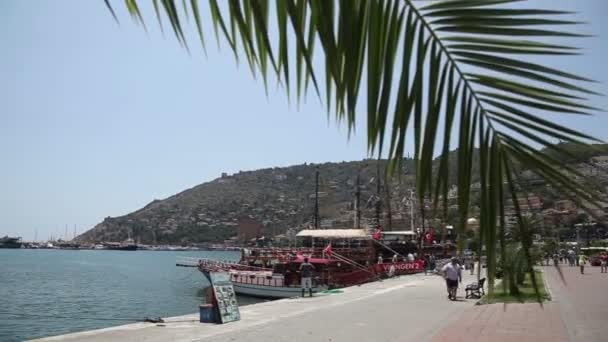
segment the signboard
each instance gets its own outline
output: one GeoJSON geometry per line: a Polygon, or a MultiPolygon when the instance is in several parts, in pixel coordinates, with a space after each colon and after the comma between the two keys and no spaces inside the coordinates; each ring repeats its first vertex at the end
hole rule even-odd
{"type": "Polygon", "coordinates": [[[391,263],[375,264],[374,267],[377,273],[389,273],[391,266],[394,266],[395,272],[398,275],[404,274],[413,273],[424,271],[424,263],[421,261],[414,262],[403,262],[391,263]]]}
{"type": "Polygon", "coordinates": [[[223,324],[224,323],[241,320],[236,295],[230,278],[230,274],[225,272],[210,272],[210,279],[213,290],[214,297],[217,304],[219,321],[223,324]]]}

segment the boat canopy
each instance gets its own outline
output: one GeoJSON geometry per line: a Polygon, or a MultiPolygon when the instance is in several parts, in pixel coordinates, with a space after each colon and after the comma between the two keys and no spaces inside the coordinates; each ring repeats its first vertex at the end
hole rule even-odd
{"type": "Polygon", "coordinates": [[[316,230],[305,229],[298,232],[297,237],[306,237],[326,239],[343,239],[347,238],[360,239],[370,239],[371,235],[367,231],[363,229],[314,229],[316,230]]]}
{"type": "Polygon", "coordinates": [[[391,235],[402,236],[412,236],[416,235],[416,232],[410,230],[406,230],[404,231],[383,231],[382,234],[384,235],[393,236],[391,235]]]}

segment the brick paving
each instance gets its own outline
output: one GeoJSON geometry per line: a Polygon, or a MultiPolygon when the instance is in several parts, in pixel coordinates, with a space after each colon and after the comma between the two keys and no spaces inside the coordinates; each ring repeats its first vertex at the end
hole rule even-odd
{"type": "Polygon", "coordinates": [[[470,342],[493,341],[515,341],[519,342],[548,341],[608,341],[608,298],[606,294],[608,287],[608,274],[601,274],[599,267],[587,267],[586,275],[579,275],[578,268],[562,266],[565,282],[561,280],[554,267],[544,267],[545,275],[553,300],[541,306],[537,303],[480,305],[469,308],[432,338],[432,342],[449,341],[465,341],[470,342]]]}

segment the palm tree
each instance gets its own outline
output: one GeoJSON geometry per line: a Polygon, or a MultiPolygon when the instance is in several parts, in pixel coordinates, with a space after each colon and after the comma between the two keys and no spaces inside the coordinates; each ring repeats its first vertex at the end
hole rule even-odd
{"type": "MultiPolygon", "coordinates": [[[[468,213],[472,178],[480,181],[480,232],[487,251],[489,287],[493,288],[497,241],[504,242],[505,206],[507,199],[512,200],[521,224],[521,216],[517,201],[515,165],[532,169],[554,187],[562,189],[578,200],[595,201],[594,193],[575,183],[563,172],[578,173],[564,165],[555,153],[568,153],[553,142],[562,141],[584,145],[598,140],[544,118],[543,113],[587,114],[596,109],[588,105],[586,97],[598,94],[584,87],[590,79],[534,62],[526,57],[540,56],[547,58],[579,54],[578,49],[568,45],[546,43],[547,39],[576,38],[585,36],[566,30],[579,23],[568,19],[571,13],[552,9],[534,9],[521,0],[461,0],[439,1],[393,0],[284,0],[273,2],[265,0],[230,0],[226,3],[210,0],[203,10],[197,1],[153,0],[157,22],[168,21],[179,43],[188,49],[185,26],[187,17],[193,18],[201,44],[206,45],[202,11],[209,11],[218,44],[221,37],[229,44],[236,58],[245,58],[255,76],[260,74],[266,86],[271,73],[291,97],[294,92],[298,100],[311,88],[323,99],[330,113],[353,129],[364,96],[369,155],[389,155],[391,173],[402,165],[407,138],[413,135],[417,193],[420,201],[430,196],[436,201],[447,201],[448,171],[453,166],[458,170],[459,233],[463,233],[468,213]],[[441,150],[439,168],[432,173],[432,162],[436,148],[441,150]],[[456,165],[450,165],[448,153],[453,148],[458,148],[456,165]],[[479,169],[472,173],[473,153],[478,153],[479,169]],[[320,54],[323,63],[314,63],[320,54]]],[[[133,18],[145,27],[144,20],[136,0],[125,0],[126,8],[133,18]]],[[[523,240],[524,256],[529,260],[529,245],[523,240]]],[[[104,1],[116,20],[116,13],[109,0],[104,1]]]]}

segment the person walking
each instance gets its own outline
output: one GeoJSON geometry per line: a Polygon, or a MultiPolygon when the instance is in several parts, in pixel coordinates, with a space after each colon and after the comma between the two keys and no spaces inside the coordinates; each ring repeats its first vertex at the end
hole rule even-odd
{"type": "Polygon", "coordinates": [[[458,285],[462,280],[461,271],[461,267],[458,263],[457,258],[453,257],[450,263],[447,263],[442,269],[443,273],[446,283],[448,294],[448,298],[451,300],[456,300],[457,291],[458,285]]]}
{"type": "Polygon", "coordinates": [[[559,264],[559,258],[558,254],[554,254],[553,257],[553,263],[556,268],[559,264]]]}
{"type": "Polygon", "coordinates": [[[299,269],[301,273],[301,277],[302,297],[306,296],[305,295],[305,290],[308,289],[309,291],[310,297],[312,297],[313,290],[312,289],[312,277],[314,270],[315,270],[313,265],[308,262],[309,260],[308,258],[304,258],[304,263],[301,264],[299,269]]]}
{"type": "Polygon", "coordinates": [[[608,273],[608,253],[607,255],[604,251],[600,256],[601,269],[601,273],[608,273]]]}
{"type": "Polygon", "coordinates": [[[583,274],[584,274],[584,268],[588,258],[587,257],[586,255],[582,254],[579,257],[578,262],[580,269],[580,273],[583,274]]]}
{"type": "Polygon", "coordinates": [[[475,257],[471,256],[470,259],[469,270],[470,268],[470,275],[474,275],[475,269],[476,260],[478,260],[478,257],[475,257]]]}
{"type": "Polygon", "coordinates": [[[436,260],[434,254],[431,254],[429,258],[429,267],[432,274],[434,274],[436,269],[436,260]]]}
{"type": "Polygon", "coordinates": [[[415,259],[413,254],[411,253],[412,252],[408,253],[407,257],[407,261],[412,262],[414,262],[415,259]]]}

